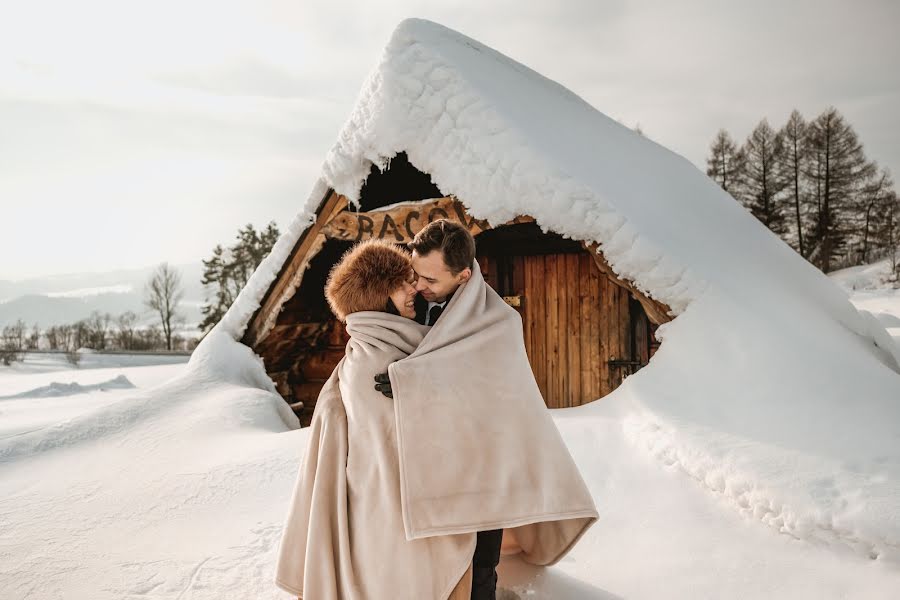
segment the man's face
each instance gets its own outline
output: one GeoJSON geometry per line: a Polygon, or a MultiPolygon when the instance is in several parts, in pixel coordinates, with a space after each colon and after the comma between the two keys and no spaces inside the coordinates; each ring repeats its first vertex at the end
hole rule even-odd
{"type": "Polygon", "coordinates": [[[454,276],[444,261],[442,250],[437,249],[420,256],[414,249],[412,253],[412,263],[417,276],[415,288],[427,301],[441,302],[471,276],[471,269],[467,268],[454,276]]]}

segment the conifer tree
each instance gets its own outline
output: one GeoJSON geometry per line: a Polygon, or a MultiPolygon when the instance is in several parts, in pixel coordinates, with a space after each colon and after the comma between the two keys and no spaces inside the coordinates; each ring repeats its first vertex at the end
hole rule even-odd
{"type": "Polygon", "coordinates": [[[787,230],[785,198],[783,194],[787,181],[784,175],[783,159],[784,155],[783,140],[781,134],[775,132],[764,117],[749,135],[740,151],[744,159],[741,184],[736,196],[751,213],[774,233],[782,237],[786,236],[787,230]]]}
{"type": "Polygon", "coordinates": [[[202,282],[207,290],[213,294],[212,302],[207,296],[207,303],[201,308],[204,318],[197,328],[207,333],[222,317],[237,297],[255,270],[272,248],[280,235],[275,223],[271,221],[261,233],[256,230],[251,223],[238,230],[235,243],[225,250],[221,244],[214,246],[212,258],[203,261],[204,270],[202,282]]]}
{"type": "Polygon", "coordinates": [[[809,156],[806,136],[807,124],[799,112],[794,108],[785,126],[780,131],[784,150],[783,165],[783,174],[786,181],[786,190],[791,206],[791,219],[796,241],[795,248],[802,256],[806,256],[806,248],[804,242],[804,232],[807,226],[803,208],[807,203],[807,194],[805,178],[809,156]]]}
{"type": "Polygon", "coordinates": [[[855,197],[865,182],[874,174],[875,166],[865,158],[862,146],[854,130],[834,107],[830,107],[809,124],[808,138],[814,157],[808,173],[815,186],[817,200],[811,239],[811,251],[809,257],[823,272],[828,273],[845,252],[853,232],[852,210],[855,197]]]}
{"type": "Polygon", "coordinates": [[[742,170],[743,157],[738,147],[726,130],[720,129],[710,148],[710,154],[707,160],[707,174],[711,177],[726,191],[734,195],[736,191],[736,187],[742,170]]]}

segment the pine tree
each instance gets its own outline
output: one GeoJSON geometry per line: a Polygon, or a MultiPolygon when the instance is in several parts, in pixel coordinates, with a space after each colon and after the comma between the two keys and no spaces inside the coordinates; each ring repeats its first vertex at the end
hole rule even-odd
{"type": "Polygon", "coordinates": [[[743,167],[743,156],[728,132],[724,129],[720,129],[710,148],[710,155],[707,160],[707,174],[711,177],[726,191],[734,195],[743,167]]]}
{"type": "Polygon", "coordinates": [[[784,146],[781,134],[774,131],[769,124],[767,119],[763,119],[750,134],[739,152],[744,158],[741,183],[737,197],[746,208],[775,234],[784,237],[787,231],[786,208],[783,192],[787,184],[783,171],[784,146]]]}
{"type": "Polygon", "coordinates": [[[224,315],[248,281],[254,271],[273,247],[280,235],[276,224],[272,220],[261,234],[250,223],[238,230],[235,243],[226,250],[219,244],[213,250],[213,256],[208,260],[203,260],[204,270],[202,283],[208,288],[214,289],[215,300],[202,306],[204,318],[197,328],[207,333],[224,315]]]}
{"type": "Polygon", "coordinates": [[[227,285],[220,284],[224,281],[223,275],[226,262],[223,248],[220,243],[214,247],[212,259],[202,261],[204,268],[202,283],[205,289],[214,286],[215,302],[205,304],[201,309],[204,317],[198,327],[202,331],[207,331],[220,320],[233,300],[227,285]]]}
{"type": "Polygon", "coordinates": [[[274,246],[280,236],[280,233],[274,221],[271,221],[266,227],[261,236],[261,245],[265,250],[265,254],[268,254],[274,246]]]}

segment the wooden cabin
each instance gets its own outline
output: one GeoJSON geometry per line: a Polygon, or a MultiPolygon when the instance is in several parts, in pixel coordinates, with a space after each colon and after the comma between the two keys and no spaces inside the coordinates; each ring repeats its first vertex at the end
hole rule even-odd
{"type": "Polygon", "coordinates": [[[400,152],[383,172],[373,168],[361,191],[359,210],[354,210],[344,197],[329,190],[319,205],[315,222],[302,234],[250,322],[242,340],[263,358],[267,371],[304,426],[309,424],[319,391],[343,355],[348,338],[343,325],[331,314],[323,293],[327,274],[348,247],[363,239],[378,237],[402,243],[410,240],[426,224],[440,217],[464,223],[476,239],[476,256],[486,280],[522,317],[525,345],[539,387],[549,408],[578,406],[609,394],[628,376],[647,364],[658,346],[653,333],[658,325],[671,319],[668,307],[646,296],[613,273],[594,245],[572,240],[552,232],[544,233],[528,214],[496,227],[468,215],[464,199],[443,195],[428,175],[419,171],[400,152]]]}

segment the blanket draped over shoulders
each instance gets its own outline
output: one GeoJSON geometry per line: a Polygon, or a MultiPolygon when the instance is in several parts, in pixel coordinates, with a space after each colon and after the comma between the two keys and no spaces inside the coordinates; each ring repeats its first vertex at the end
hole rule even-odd
{"type": "Polygon", "coordinates": [[[595,505],[539,393],[523,346],[521,318],[484,282],[476,262],[472,277],[453,296],[433,328],[387,312],[363,311],[347,315],[348,343],[344,355],[318,396],[287,515],[277,559],[275,584],[305,600],[447,599],[471,563],[478,530],[513,529],[524,561],[547,566],[559,561],[598,517],[595,505]],[[374,375],[388,371],[392,384],[393,400],[374,390],[374,375]]]}
{"type": "Polygon", "coordinates": [[[285,523],[276,568],[275,584],[305,600],[447,599],[470,565],[477,540],[474,532],[438,536],[412,541],[406,540],[401,515],[399,471],[393,401],[374,389],[374,375],[386,372],[389,363],[409,355],[430,328],[400,316],[382,312],[366,311],[349,314],[346,322],[350,337],[345,354],[320,392],[309,428],[308,438],[285,523]]]}
{"type": "Polygon", "coordinates": [[[403,522],[407,539],[491,529],[512,529],[523,551],[520,558],[536,565],[551,565],[557,563],[599,517],[593,499],[542,397],[525,350],[521,317],[484,280],[477,260],[471,277],[453,296],[439,319],[413,353],[389,366],[397,428],[403,522]]]}

